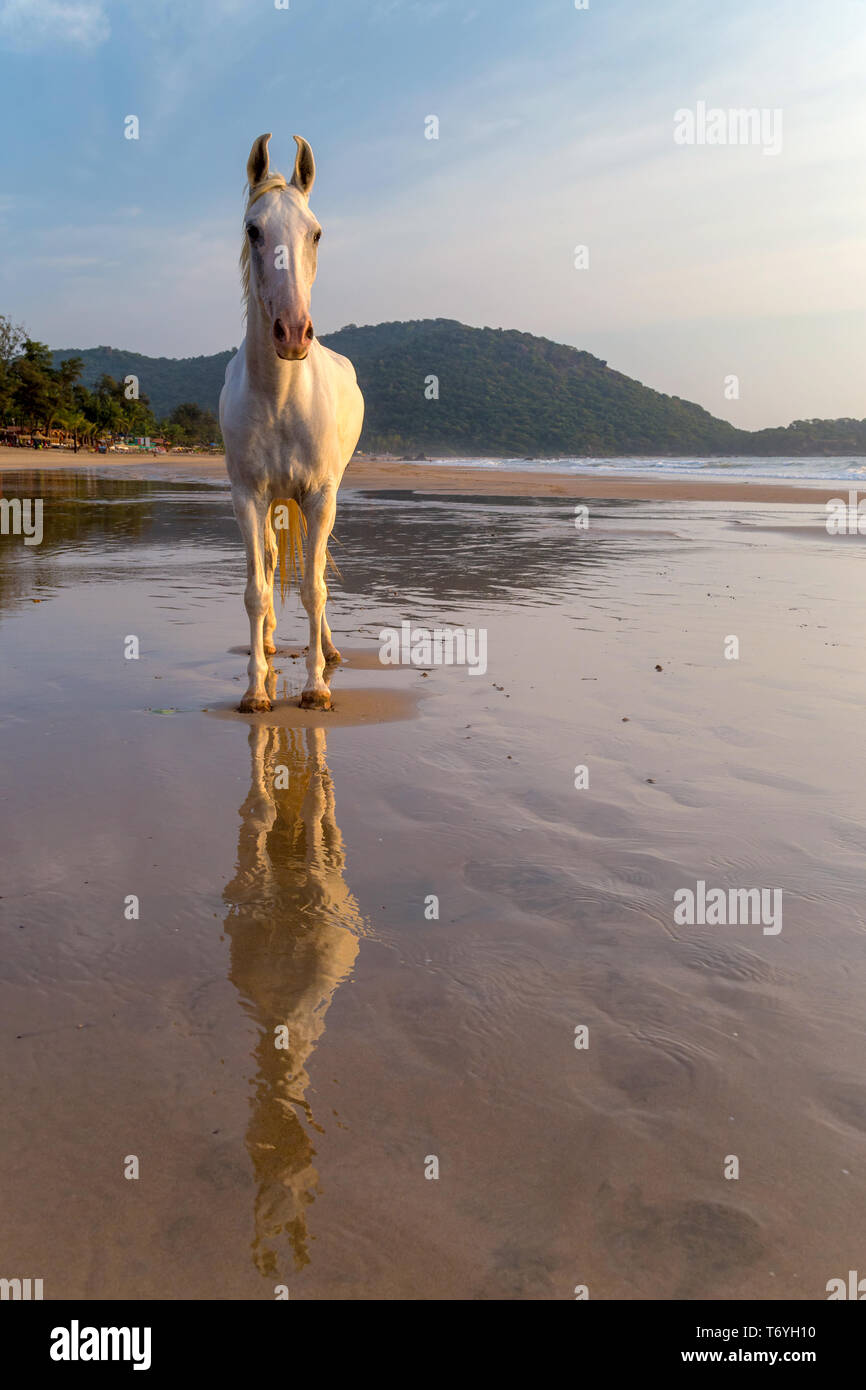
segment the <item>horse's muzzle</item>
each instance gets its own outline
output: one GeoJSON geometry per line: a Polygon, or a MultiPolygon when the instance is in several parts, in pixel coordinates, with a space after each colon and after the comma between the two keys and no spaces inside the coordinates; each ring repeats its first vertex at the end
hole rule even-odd
{"type": "Polygon", "coordinates": [[[274,321],[273,336],[276,353],[282,360],[304,360],[314,337],[314,331],[312,321],[309,315],[300,324],[287,322],[283,317],[278,316],[274,321]]]}

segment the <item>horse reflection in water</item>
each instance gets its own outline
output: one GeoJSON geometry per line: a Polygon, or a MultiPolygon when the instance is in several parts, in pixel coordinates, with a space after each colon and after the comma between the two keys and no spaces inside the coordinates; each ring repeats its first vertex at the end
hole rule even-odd
{"type": "Polygon", "coordinates": [[[248,733],[252,765],[251,789],[241,809],[237,872],[225,891],[231,962],[230,977],[260,1033],[255,1053],[258,1069],[246,1141],[256,1179],[254,1261],[262,1275],[278,1276],[278,1260],[288,1240],[297,1270],[309,1263],[306,1211],[319,1189],[312,1131],[322,1132],[307,1098],[309,1058],[324,1031],[326,1014],[336,989],[353,968],[365,926],[356,902],[344,880],[345,854],[336,820],[333,784],[325,759],[325,730],[273,728],[255,724],[248,733]]]}

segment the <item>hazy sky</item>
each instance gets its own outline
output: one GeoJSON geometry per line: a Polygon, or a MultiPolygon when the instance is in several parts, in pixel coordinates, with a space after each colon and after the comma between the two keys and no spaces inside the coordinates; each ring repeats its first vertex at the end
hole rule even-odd
{"type": "Polygon", "coordinates": [[[355,323],[439,316],[533,332],[589,350],[646,384],[693,400],[747,428],[786,422],[802,416],[866,416],[866,87],[866,4],[861,0],[592,0],[580,11],[573,0],[291,0],[287,10],[268,0],[0,0],[0,123],[4,132],[0,197],[0,308],[53,347],[111,345],[164,356],[209,353],[238,343],[242,334],[237,267],[245,164],[253,137],[270,129],[272,164],[290,174],[296,131],[312,143],[319,171],[312,204],[325,229],[312,313],[319,333],[355,323]],[[696,111],[701,101],[709,108],[781,111],[781,150],[768,154],[770,124],[763,144],[676,143],[675,112],[696,111]],[[124,138],[126,116],[140,119],[140,140],[124,138]],[[439,140],[425,139],[425,117],[439,119],[439,140]],[[739,399],[726,399],[725,378],[739,378],[739,399]],[[578,245],[588,246],[588,269],[574,268],[578,245]]]}

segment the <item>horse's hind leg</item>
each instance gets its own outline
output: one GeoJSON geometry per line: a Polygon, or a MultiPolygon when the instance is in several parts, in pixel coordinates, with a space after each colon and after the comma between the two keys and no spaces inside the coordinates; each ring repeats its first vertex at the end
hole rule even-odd
{"type": "Polygon", "coordinates": [[[327,591],[324,576],[328,542],[336,514],[336,493],[331,489],[306,496],[302,505],[307,525],[308,550],[301,590],[301,598],[309,618],[310,634],[307,662],[307,682],[301,696],[301,708],[330,709],[330,690],[324,679],[325,660],[322,637],[324,608],[327,591]]]}
{"type": "Polygon", "coordinates": [[[275,655],[274,635],[276,626],[276,618],[274,602],[274,583],[278,552],[277,542],[270,508],[265,523],[265,540],[264,551],[265,573],[269,596],[269,606],[263,622],[263,649],[266,656],[275,655]]]}
{"type": "MultiPolygon", "coordinates": [[[[321,623],[321,639],[324,659],[327,664],[335,664],[341,662],[341,654],[333,644],[331,631],[327,620],[325,608],[323,607],[321,623]]],[[[325,596],[327,602],[328,594],[327,585],[326,584],[325,596]]]]}
{"type": "Polygon", "coordinates": [[[263,625],[273,595],[269,593],[265,562],[267,503],[243,494],[233,494],[234,509],[245,546],[247,562],[247,581],[244,598],[250,625],[250,657],[248,666],[249,686],[239,705],[240,712],[270,711],[272,707],[265,684],[269,669],[264,651],[263,625]]]}

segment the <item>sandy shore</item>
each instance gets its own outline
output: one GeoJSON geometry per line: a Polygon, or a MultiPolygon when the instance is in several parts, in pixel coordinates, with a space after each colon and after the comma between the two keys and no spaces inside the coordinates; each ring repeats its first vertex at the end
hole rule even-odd
{"type": "MultiPolygon", "coordinates": [[[[412,489],[425,492],[487,496],[537,496],[644,500],[788,502],[820,503],[843,492],[842,483],[824,483],[811,486],[800,483],[702,480],[683,477],[660,479],[630,475],[602,476],[595,474],[554,475],[527,471],[497,471],[489,469],[364,458],[351,461],[341,487],[371,490],[412,489]]],[[[25,470],[96,469],[127,477],[180,477],[225,478],[225,464],[222,456],[188,455],[150,457],[137,455],[96,455],[57,450],[43,453],[0,446],[0,473],[25,470]]]]}
{"type": "Polygon", "coordinates": [[[474,499],[414,495],[416,465],[363,466],[389,497],[348,489],[340,507],[341,577],[329,599],[330,621],[347,664],[333,675],[335,713],[299,716],[306,620],[295,593],[278,610],[273,716],[235,713],[246,679],[245,560],[227,495],[217,487],[165,487],[165,478],[204,476],[173,460],[136,483],[135,467],[79,458],[76,470],[41,474],[46,536],[38,548],[0,535],[0,720],[8,795],[0,812],[5,875],[0,895],[0,1175],[3,1272],[44,1278],[45,1298],[272,1299],[277,1281],[297,1300],[571,1300],[580,1284],[596,1299],[824,1300],[827,1281],[863,1266],[866,1231],[866,1085],[863,1078],[866,625],[860,545],[801,524],[806,508],[755,500],[755,506],[670,500],[599,500],[584,532],[561,494],[520,506],[484,471],[474,499]],[[381,666],[379,630],[405,621],[485,629],[487,670],[381,666]],[[674,895],[697,886],[782,893],[781,930],[676,921],[674,895]],[[140,1181],[124,1180],[126,1155],[139,1158],[140,1181]],[[124,659],[126,634],[139,636],[140,659],[124,659]]]}

